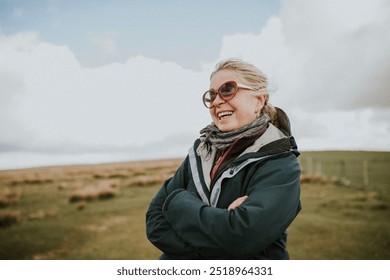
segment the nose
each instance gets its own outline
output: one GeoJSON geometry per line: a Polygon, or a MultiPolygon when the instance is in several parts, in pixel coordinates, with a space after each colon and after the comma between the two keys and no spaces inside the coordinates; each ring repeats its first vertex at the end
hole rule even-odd
{"type": "Polygon", "coordinates": [[[217,95],[214,101],[213,100],[213,105],[217,107],[221,106],[222,104],[226,102],[223,98],[221,98],[220,94],[217,94],[217,95]]]}

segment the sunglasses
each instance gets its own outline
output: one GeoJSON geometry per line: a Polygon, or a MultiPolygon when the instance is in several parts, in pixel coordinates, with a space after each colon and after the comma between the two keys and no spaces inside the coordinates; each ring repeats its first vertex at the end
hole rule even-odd
{"type": "Polygon", "coordinates": [[[245,89],[251,90],[255,90],[254,88],[241,84],[237,83],[234,81],[228,81],[221,85],[217,91],[211,89],[207,91],[203,94],[203,102],[205,106],[206,107],[210,109],[214,106],[213,103],[217,96],[219,94],[222,99],[226,101],[232,99],[236,94],[240,88],[245,89]]]}

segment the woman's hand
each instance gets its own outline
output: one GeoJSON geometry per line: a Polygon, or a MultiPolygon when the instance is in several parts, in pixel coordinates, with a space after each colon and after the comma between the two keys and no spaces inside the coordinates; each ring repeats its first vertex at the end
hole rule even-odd
{"type": "Polygon", "coordinates": [[[248,197],[247,195],[243,196],[238,198],[229,205],[228,210],[233,210],[241,205],[248,197]]]}

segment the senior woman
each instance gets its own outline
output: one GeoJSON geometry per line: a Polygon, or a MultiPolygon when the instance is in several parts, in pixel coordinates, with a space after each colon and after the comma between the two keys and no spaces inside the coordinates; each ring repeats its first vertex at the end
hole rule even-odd
{"type": "Polygon", "coordinates": [[[146,214],[147,238],[164,253],[159,259],[288,259],[289,255],[286,249],[287,229],[300,210],[300,168],[297,160],[298,152],[294,139],[291,135],[289,121],[284,111],[268,104],[267,78],[261,71],[251,64],[235,59],[228,59],[217,64],[215,71],[211,74],[210,88],[203,96],[203,103],[208,109],[213,122],[200,131],[200,137],[195,142],[184,161],[172,178],[166,181],[151,202],[146,214]]]}

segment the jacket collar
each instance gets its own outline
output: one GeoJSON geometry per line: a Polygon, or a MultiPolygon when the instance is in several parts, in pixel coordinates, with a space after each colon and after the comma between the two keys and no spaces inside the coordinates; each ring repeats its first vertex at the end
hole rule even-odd
{"type": "MultiPolygon", "coordinates": [[[[270,143],[284,138],[289,138],[280,131],[277,127],[270,123],[267,129],[255,142],[250,146],[242,153],[238,156],[240,157],[246,154],[256,152],[266,145],[270,143]]],[[[196,149],[197,155],[201,158],[201,162],[203,177],[206,184],[210,190],[210,184],[211,182],[210,177],[210,173],[213,166],[214,160],[216,154],[216,150],[213,146],[210,154],[203,145],[199,145],[196,149]]]]}
{"type": "Polygon", "coordinates": [[[272,142],[279,140],[283,138],[289,138],[284,133],[275,126],[269,122],[269,126],[267,130],[255,141],[253,145],[247,148],[240,156],[249,153],[253,152],[257,152],[259,150],[264,146],[272,142]]]}
{"type": "MultiPolygon", "coordinates": [[[[280,131],[277,127],[270,123],[267,129],[254,143],[254,144],[247,148],[241,155],[257,151],[264,146],[272,142],[279,140],[283,138],[288,138],[288,136],[287,136],[280,131]]],[[[216,152],[215,148],[213,146],[211,151],[212,152],[208,154],[208,152],[203,145],[199,145],[196,150],[197,154],[201,157],[202,161],[209,161],[213,162],[216,152]]]]}

